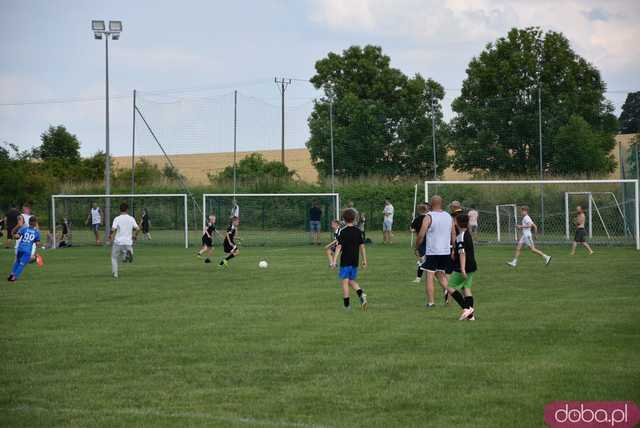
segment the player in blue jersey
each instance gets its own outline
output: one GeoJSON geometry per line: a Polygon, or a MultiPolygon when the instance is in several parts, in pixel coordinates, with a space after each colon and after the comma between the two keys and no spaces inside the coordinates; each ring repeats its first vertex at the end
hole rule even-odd
{"type": "Polygon", "coordinates": [[[37,227],[37,220],[35,216],[31,216],[28,221],[28,225],[24,225],[16,232],[16,238],[20,239],[16,254],[16,259],[11,272],[7,281],[14,282],[19,278],[25,267],[31,260],[33,250],[40,241],[40,233],[37,227]]]}

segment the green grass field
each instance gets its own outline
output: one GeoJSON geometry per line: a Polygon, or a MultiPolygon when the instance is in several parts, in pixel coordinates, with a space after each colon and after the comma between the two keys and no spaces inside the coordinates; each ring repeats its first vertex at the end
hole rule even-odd
{"type": "MultiPolygon", "coordinates": [[[[369,312],[343,310],[336,272],[329,270],[322,250],[314,247],[247,249],[224,271],[195,259],[192,249],[156,246],[138,247],[134,264],[122,266],[119,280],[112,280],[107,248],[83,247],[44,252],[45,267],[30,265],[19,283],[0,285],[0,320],[1,330],[0,425],[13,427],[64,426],[157,426],[410,427],[543,427],[543,405],[556,400],[640,400],[640,253],[630,248],[596,248],[596,255],[569,257],[567,247],[547,247],[554,260],[547,268],[533,255],[525,253],[517,270],[506,267],[512,247],[478,248],[479,271],[474,282],[477,322],[457,322],[457,305],[425,311],[423,285],[412,284],[415,262],[407,244],[369,246],[370,266],[359,279],[370,298],[369,312]],[[271,263],[268,270],[259,270],[256,263],[263,256],[271,263]]],[[[14,252],[0,249],[0,264],[8,274],[14,252]]]]}

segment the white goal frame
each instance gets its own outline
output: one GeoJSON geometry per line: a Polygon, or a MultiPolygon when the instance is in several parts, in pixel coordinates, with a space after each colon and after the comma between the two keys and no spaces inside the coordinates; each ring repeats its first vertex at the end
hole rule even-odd
{"type": "Polygon", "coordinates": [[[634,179],[605,179],[601,180],[477,180],[461,180],[425,181],[425,201],[429,201],[429,185],[499,185],[503,184],[508,185],[528,185],[561,184],[634,184],[634,201],[635,207],[634,224],[636,249],[640,251],[640,180],[634,179]]]}
{"type": "Polygon", "coordinates": [[[340,219],[340,198],[339,193],[241,193],[243,194],[237,193],[236,194],[230,193],[204,193],[202,196],[202,227],[203,233],[206,228],[206,220],[208,216],[206,202],[207,197],[228,197],[232,198],[255,197],[295,197],[299,196],[306,197],[335,197],[335,218],[340,219]]]}
{"type": "MultiPolygon", "coordinates": [[[[123,199],[130,198],[161,197],[183,198],[184,220],[184,230],[185,248],[189,248],[188,210],[188,194],[108,194],[85,194],[77,195],[78,194],[69,195],[61,194],[51,195],[52,211],[52,248],[56,249],[56,205],[55,203],[56,199],[60,199],[101,198],[119,198],[123,199]]],[[[110,229],[112,225],[104,225],[110,229]]]]}
{"type": "Polygon", "coordinates": [[[496,207],[496,224],[497,242],[501,242],[500,218],[500,208],[506,207],[513,208],[514,217],[514,240],[517,241],[518,239],[518,234],[517,227],[515,227],[518,223],[517,208],[517,204],[497,204],[496,207]]]}

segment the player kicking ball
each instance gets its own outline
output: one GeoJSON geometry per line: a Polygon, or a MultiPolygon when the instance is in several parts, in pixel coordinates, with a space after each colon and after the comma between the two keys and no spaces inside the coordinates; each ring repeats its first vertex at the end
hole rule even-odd
{"type": "Polygon", "coordinates": [[[537,226],[533,221],[529,215],[529,208],[526,206],[521,207],[522,224],[515,226],[519,229],[521,229],[522,233],[521,237],[517,244],[515,254],[513,260],[506,263],[510,266],[515,268],[518,262],[518,258],[521,253],[522,247],[526,245],[533,253],[542,257],[545,265],[549,264],[552,258],[536,248],[533,239],[532,229],[537,231],[537,226]]]}
{"type": "Polygon", "coordinates": [[[224,237],[223,246],[224,251],[227,256],[220,261],[219,266],[224,267],[228,266],[228,262],[233,258],[239,255],[239,250],[235,241],[236,237],[237,228],[240,222],[239,217],[233,216],[228,227],[224,237]]]}
{"type": "Polygon", "coordinates": [[[334,266],[334,257],[336,250],[338,242],[337,237],[338,239],[338,234],[340,227],[339,221],[335,219],[331,221],[331,227],[333,231],[333,235],[334,239],[330,243],[325,246],[325,252],[329,261],[329,265],[332,269],[334,266]]]}
{"type": "Polygon", "coordinates": [[[453,271],[449,279],[447,289],[449,294],[460,306],[463,310],[458,320],[475,320],[474,300],[471,291],[474,272],[478,270],[474,252],[474,247],[471,234],[468,230],[469,218],[468,214],[458,214],[455,218],[458,233],[456,237],[454,248],[453,271]]]}
{"type": "Polygon", "coordinates": [[[367,311],[368,307],[367,297],[363,290],[356,281],[358,272],[359,260],[360,253],[362,253],[362,267],[366,269],[367,263],[367,259],[364,241],[360,228],[354,225],[356,217],[356,211],[352,209],[346,209],[343,213],[343,219],[346,225],[338,231],[336,251],[332,263],[332,267],[336,268],[338,257],[340,258],[340,269],[339,274],[343,291],[343,302],[345,310],[351,310],[350,299],[350,287],[356,292],[359,298],[362,311],[367,311]]]}
{"type": "Polygon", "coordinates": [[[37,220],[35,216],[29,216],[28,225],[22,225],[15,235],[15,239],[20,239],[16,251],[16,258],[12,268],[12,270],[8,278],[8,282],[15,282],[19,278],[27,264],[29,264],[34,255],[40,267],[42,265],[41,257],[34,252],[34,251],[40,241],[40,233],[37,227],[37,220]]]}

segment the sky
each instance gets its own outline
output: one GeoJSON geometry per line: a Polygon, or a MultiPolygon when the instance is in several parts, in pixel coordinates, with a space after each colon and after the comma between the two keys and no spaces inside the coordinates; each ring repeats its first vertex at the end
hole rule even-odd
{"type": "MultiPolygon", "coordinates": [[[[39,135],[50,125],[63,124],[80,139],[82,155],[90,155],[105,148],[105,43],[94,39],[90,27],[91,19],[122,20],[124,28],[120,40],[109,42],[111,147],[112,155],[129,155],[134,134],[132,90],[139,91],[136,104],[168,153],[190,153],[228,151],[233,148],[234,89],[237,93],[237,150],[278,149],[280,144],[280,95],[274,77],[294,78],[286,91],[286,147],[303,147],[308,134],[307,118],[318,92],[306,80],[313,76],[315,60],[353,45],[376,44],[390,57],[392,65],[409,75],[418,73],[440,82],[447,90],[445,113],[451,117],[450,104],[464,80],[466,66],[487,44],[508,33],[509,28],[535,26],[564,33],[575,51],[600,69],[609,91],[607,95],[619,112],[627,92],[640,90],[640,0],[512,0],[276,0],[248,1],[186,0],[181,2],[160,0],[60,1],[0,0],[0,142],[14,143],[24,150],[39,145],[39,135]]],[[[138,115],[135,128],[137,154],[157,154],[160,150],[138,115]]]]}

